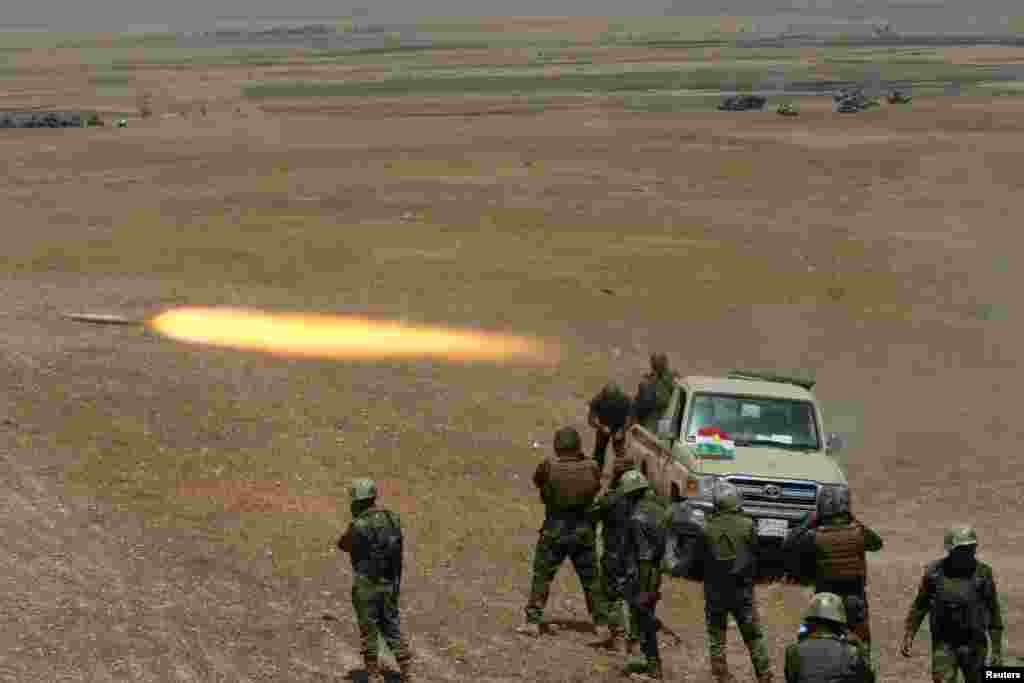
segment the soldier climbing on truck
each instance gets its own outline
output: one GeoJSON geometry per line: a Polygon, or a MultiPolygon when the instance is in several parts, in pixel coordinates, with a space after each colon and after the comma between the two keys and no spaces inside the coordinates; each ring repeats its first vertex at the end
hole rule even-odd
{"type": "Polygon", "coordinates": [[[786,572],[780,546],[787,533],[815,509],[819,492],[827,487],[847,486],[846,475],[836,457],[840,441],[833,435],[826,438],[824,418],[812,390],[813,380],[767,372],[735,372],[720,377],[690,376],[673,378],[673,391],[665,409],[646,423],[631,426],[626,451],[661,497],[674,501],[685,499],[698,524],[713,510],[712,489],[719,480],[734,484],[744,497],[746,511],[754,518],[762,562],[758,565],[761,576],[781,576],[786,572]]]}

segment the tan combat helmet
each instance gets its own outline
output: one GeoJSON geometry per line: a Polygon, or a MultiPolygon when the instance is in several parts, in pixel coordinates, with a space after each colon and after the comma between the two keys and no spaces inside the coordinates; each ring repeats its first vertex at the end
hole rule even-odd
{"type": "Polygon", "coordinates": [[[372,479],[364,478],[353,480],[351,487],[351,497],[353,502],[376,499],[378,493],[376,484],[372,479]]]}
{"type": "Polygon", "coordinates": [[[619,490],[621,494],[626,495],[642,490],[649,489],[649,483],[645,476],[639,471],[635,470],[631,470],[624,473],[620,482],[619,490]]]}
{"type": "Polygon", "coordinates": [[[975,529],[969,525],[955,525],[946,529],[944,536],[944,549],[947,554],[956,548],[967,546],[977,546],[978,542],[975,529]]]}
{"type": "Polygon", "coordinates": [[[845,606],[841,597],[833,593],[823,592],[814,595],[808,607],[803,611],[803,621],[813,620],[828,621],[841,625],[847,625],[847,620],[845,606]]]}

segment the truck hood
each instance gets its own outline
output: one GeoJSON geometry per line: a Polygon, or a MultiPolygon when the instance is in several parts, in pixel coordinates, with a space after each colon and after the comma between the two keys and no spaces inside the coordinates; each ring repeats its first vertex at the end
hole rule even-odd
{"type": "Polygon", "coordinates": [[[805,452],[773,448],[765,446],[755,447],[735,447],[735,459],[725,460],[693,459],[696,473],[707,475],[721,475],[744,474],[760,478],[771,478],[808,480],[826,484],[831,483],[846,483],[846,479],[837,461],[832,456],[819,452],[805,452]]]}

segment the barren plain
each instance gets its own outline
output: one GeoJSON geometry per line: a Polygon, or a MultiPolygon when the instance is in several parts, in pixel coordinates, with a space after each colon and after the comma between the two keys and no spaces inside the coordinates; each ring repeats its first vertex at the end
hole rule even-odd
{"type": "MultiPolygon", "coordinates": [[[[1010,655],[1024,614],[1020,429],[1014,424],[1024,345],[1019,255],[1024,102],[963,69],[987,60],[1019,61],[1022,50],[951,48],[922,55],[802,50],[757,56],[763,63],[787,59],[820,79],[856,61],[876,63],[894,78],[924,78],[946,68],[974,81],[956,96],[920,88],[910,105],[834,114],[829,97],[803,98],[796,119],[763,112],[714,112],[715,92],[685,98],[657,73],[752,73],[761,67],[731,49],[630,44],[447,49],[323,55],[294,50],[261,58],[191,53],[109,41],[13,47],[5,51],[0,109],[77,108],[130,118],[127,128],[1,130],[0,483],[0,681],[335,681],[359,669],[348,561],[332,545],[348,520],[347,486],[352,477],[373,476],[383,485],[382,503],[402,512],[408,538],[402,615],[425,681],[618,681],[621,657],[592,648],[582,596],[567,564],[557,579],[547,616],[566,627],[537,642],[515,636],[527,592],[528,555],[543,513],[529,476],[560,424],[585,428],[586,401],[610,378],[634,389],[651,350],[664,350],[680,372],[722,371],[739,366],[813,367],[834,429],[850,436],[846,457],[858,516],[885,536],[885,548],[870,560],[870,599],[881,681],[928,680],[927,631],[919,633],[911,660],[897,655],[902,623],[925,561],[940,556],[943,527],[958,520],[974,523],[1003,595],[1010,655]],[[81,326],[58,316],[73,309],[146,316],[185,303],[360,314],[540,335],[563,344],[557,367],[289,360],[178,344],[133,328],[81,326]],[[624,94],[609,89],[611,64],[623,65],[620,83],[647,73],[645,86],[624,94]],[[571,60],[586,61],[571,88],[530,83],[565,78],[571,60]],[[443,70],[487,86],[437,85],[443,70]],[[398,78],[408,85],[368,87],[366,82],[398,78]],[[152,115],[135,115],[144,92],[152,115]],[[515,66],[542,75],[504,74],[515,66]],[[501,77],[521,79],[503,91],[501,77]]],[[[686,643],[662,642],[669,681],[707,678],[701,586],[670,581],[660,615],[686,643]]],[[[795,586],[771,585],[758,594],[778,673],[809,593],[795,586]]],[[[738,632],[730,628],[730,658],[739,677],[752,677],[738,632]]]]}

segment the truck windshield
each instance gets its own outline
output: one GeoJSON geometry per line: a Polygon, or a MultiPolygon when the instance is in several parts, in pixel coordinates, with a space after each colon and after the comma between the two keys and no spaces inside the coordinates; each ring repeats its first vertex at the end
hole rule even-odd
{"type": "Polygon", "coordinates": [[[820,446],[814,408],[811,402],[773,398],[710,394],[696,394],[693,399],[686,431],[687,441],[695,441],[699,430],[713,426],[727,434],[727,439],[734,441],[737,446],[757,446],[761,445],[804,450],[809,449],[818,450],[820,446]]]}

